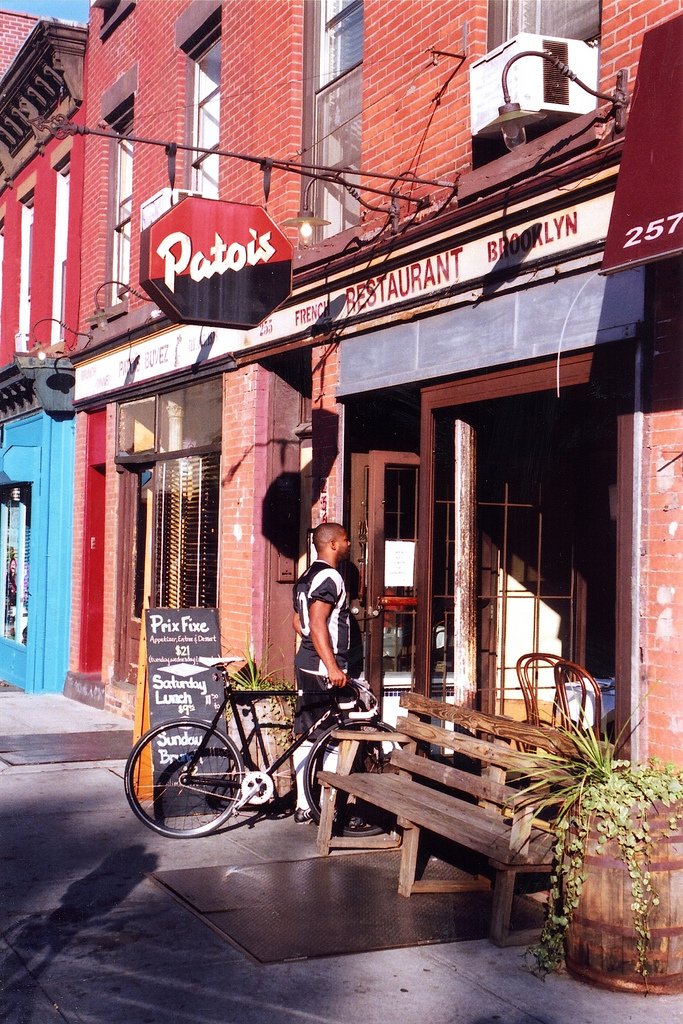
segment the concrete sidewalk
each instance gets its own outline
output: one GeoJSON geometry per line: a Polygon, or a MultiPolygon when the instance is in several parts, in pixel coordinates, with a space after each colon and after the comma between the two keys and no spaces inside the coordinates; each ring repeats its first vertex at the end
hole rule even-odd
{"type": "MultiPolygon", "coordinates": [[[[251,962],[150,881],[149,872],[196,866],[242,866],[315,857],[315,829],[294,824],[292,818],[264,820],[207,838],[183,841],[161,839],[138,822],[129,810],[123,793],[121,760],[10,766],[0,761],[0,957],[0,1019],[10,1024],[350,1024],[601,1024],[683,1022],[683,996],[649,997],[612,993],[586,986],[562,974],[541,981],[527,972],[521,948],[499,950],[486,941],[460,942],[262,966],[251,962]]],[[[130,723],[60,697],[33,697],[0,688],[0,736],[130,729],[130,723]]]]}

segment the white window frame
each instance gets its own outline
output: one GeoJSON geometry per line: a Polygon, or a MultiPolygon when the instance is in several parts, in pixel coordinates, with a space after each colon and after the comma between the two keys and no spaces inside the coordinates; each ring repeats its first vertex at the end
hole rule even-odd
{"type": "Polygon", "coordinates": [[[21,240],[19,314],[18,333],[15,338],[15,348],[17,352],[27,352],[31,325],[31,284],[33,241],[34,209],[34,196],[32,192],[21,200],[21,240]]]}
{"type": "MultiPolygon", "coordinates": [[[[126,292],[130,281],[130,263],[133,175],[133,143],[125,136],[116,142],[114,186],[114,212],[112,242],[112,280],[117,283],[112,284],[112,304],[121,299],[126,292]]],[[[132,132],[132,118],[125,132],[126,136],[132,132]]]]}
{"type": "MultiPolygon", "coordinates": [[[[360,142],[356,155],[345,151],[334,153],[334,132],[325,132],[326,114],[333,118],[333,112],[343,94],[356,92],[358,99],[357,106],[343,124],[349,124],[357,120],[357,129],[360,136],[360,121],[362,114],[362,45],[359,59],[340,67],[333,66],[335,54],[333,38],[353,16],[363,15],[363,0],[320,0],[319,36],[317,42],[317,68],[313,118],[313,143],[314,163],[346,170],[360,166],[360,142]]],[[[315,187],[315,211],[321,217],[330,222],[322,231],[323,238],[357,225],[360,218],[360,204],[346,189],[327,183],[318,183],[315,187]]],[[[358,186],[360,181],[347,173],[343,176],[351,185],[358,186]]]]}
{"type": "Polygon", "coordinates": [[[55,344],[64,339],[64,330],[57,321],[65,322],[66,276],[70,190],[70,167],[68,159],[63,166],[56,170],[56,193],[53,290],[51,337],[51,344],[55,344]]]}
{"type": "MultiPolygon", "coordinates": [[[[220,141],[220,86],[221,42],[220,38],[209,46],[201,56],[193,59],[193,118],[192,145],[206,149],[218,150],[220,141]],[[207,72],[213,61],[217,61],[218,69],[217,83],[207,72]]],[[[200,193],[206,198],[219,198],[219,157],[214,153],[196,153],[192,161],[192,189],[200,193]]]]}

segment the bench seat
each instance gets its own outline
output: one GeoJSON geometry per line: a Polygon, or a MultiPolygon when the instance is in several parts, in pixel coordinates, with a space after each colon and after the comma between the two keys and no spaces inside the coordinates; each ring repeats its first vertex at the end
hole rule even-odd
{"type": "MultiPolygon", "coordinates": [[[[398,720],[389,772],[376,774],[351,771],[359,741],[358,732],[338,729],[339,759],[336,772],[321,771],[321,817],[318,835],[318,852],[325,857],[332,848],[365,845],[362,839],[332,836],[337,792],[395,815],[397,828],[402,831],[402,852],[397,891],[407,897],[416,892],[451,891],[491,886],[489,881],[475,878],[472,883],[416,880],[418,847],[421,830],[427,830],[486,858],[494,874],[493,908],[489,939],[499,946],[529,942],[538,937],[538,931],[512,931],[510,923],[516,874],[551,872],[555,840],[551,826],[535,817],[534,807],[524,787],[508,785],[508,777],[519,778],[519,747],[525,750],[543,748],[557,753],[566,741],[562,734],[439,702],[409,692],[401,696],[401,706],[410,713],[398,720]],[[418,746],[439,747],[448,758],[455,752],[465,767],[458,767],[417,753],[418,746]],[[453,723],[457,729],[445,728],[443,723],[453,723]]],[[[373,738],[386,743],[389,734],[383,733],[373,738]]],[[[376,849],[380,844],[376,838],[365,841],[376,849]]]]}

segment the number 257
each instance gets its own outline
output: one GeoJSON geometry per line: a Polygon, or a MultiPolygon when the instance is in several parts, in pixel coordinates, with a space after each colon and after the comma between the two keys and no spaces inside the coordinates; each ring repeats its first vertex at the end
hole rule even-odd
{"type": "Polygon", "coordinates": [[[651,221],[646,228],[642,226],[637,226],[630,229],[626,232],[627,236],[631,236],[628,241],[624,243],[623,248],[634,246],[640,244],[642,240],[651,241],[656,239],[665,233],[665,222],[670,222],[670,226],[666,234],[672,235],[683,219],[683,212],[681,212],[670,216],[651,221]]]}

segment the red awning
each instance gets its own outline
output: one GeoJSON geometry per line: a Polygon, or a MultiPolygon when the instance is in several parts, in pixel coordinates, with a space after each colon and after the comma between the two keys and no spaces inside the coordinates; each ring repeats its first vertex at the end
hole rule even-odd
{"type": "Polygon", "coordinates": [[[623,153],[601,269],[601,273],[609,273],[683,252],[683,14],[645,33],[627,127],[623,153]]]}

